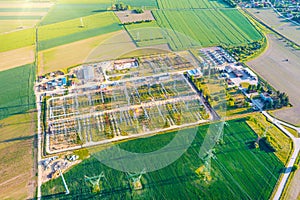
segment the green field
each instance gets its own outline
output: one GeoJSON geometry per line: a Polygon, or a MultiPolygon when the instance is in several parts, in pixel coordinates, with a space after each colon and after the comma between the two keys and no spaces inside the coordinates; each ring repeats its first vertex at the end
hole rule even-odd
{"type": "Polygon", "coordinates": [[[204,0],[188,0],[190,1],[184,0],[157,0],[158,4],[158,7],[161,9],[177,9],[179,8],[184,9],[188,9],[207,8],[226,8],[230,6],[222,0],[208,0],[210,1],[204,0]]]}
{"type": "MultiPolygon", "coordinates": [[[[223,199],[268,199],[284,166],[274,154],[264,145],[260,143],[260,148],[256,149],[252,147],[258,137],[246,123],[246,119],[239,119],[228,122],[229,126],[225,126],[223,139],[225,143],[215,147],[215,157],[211,162],[211,181],[204,181],[195,171],[201,166],[203,166],[203,162],[198,156],[200,148],[205,136],[208,126],[200,126],[195,139],[187,151],[176,161],[170,165],[162,169],[152,172],[146,173],[142,178],[143,189],[138,191],[133,191],[129,185],[130,185],[125,173],[106,167],[93,157],[89,158],[65,173],[65,178],[71,192],[68,196],[64,194],[64,189],[61,178],[52,180],[42,185],[42,193],[45,199],[96,199],[100,198],[109,199],[126,199],[130,198],[137,199],[223,199]],[[101,194],[92,194],[90,185],[84,181],[84,176],[92,176],[99,175],[103,170],[108,181],[103,181],[101,194]]],[[[166,144],[173,138],[176,133],[172,132],[161,135],[157,135],[149,138],[134,140],[119,144],[121,148],[136,152],[151,152],[166,144]]],[[[189,134],[193,129],[187,129],[179,134],[189,134]]],[[[182,147],[180,142],[178,148],[182,147]]],[[[174,151],[174,149],[170,149],[167,151],[174,151]]]]}
{"type": "Polygon", "coordinates": [[[8,51],[11,50],[15,49],[32,45],[34,45],[35,33],[34,28],[30,28],[28,29],[22,30],[5,34],[0,34],[0,39],[1,43],[0,48],[0,52],[8,51]]]}
{"type": "Polygon", "coordinates": [[[139,23],[127,25],[124,26],[132,38],[139,47],[154,45],[162,44],[166,44],[168,42],[167,41],[164,36],[163,30],[159,27],[155,21],[150,21],[152,22],[139,23]]]}
{"type": "Polygon", "coordinates": [[[42,19],[41,25],[45,25],[60,22],[69,20],[90,15],[97,14],[98,12],[105,11],[106,9],[110,4],[111,3],[105,4],[101,4],[90,3],[86,4],[56,4],[49,12],[43,20],[42,19]]]}
{"type": "Polygon", "coordinates": [[[17,7],[13,8],[0,8],[0,12],[46,12],[50,9],[47,7],[36,8],[30,7],[17,7]]]}
{"type": "Polygon", "coordinates": [[[38,20],[42,19],[42,16],[36,15],[31,15],[29,16],[0,16],[0,20],[38,20]]]}
{"type": "Polygon", "coordinates": [[[216,46],[222,44],[237,45],[261,39],[262,37],[258,31],[247,21],[239,11],[230,9],[231,10],[182,10],[178,11],[168,10],[157,10],[153,12],[159,26],[166,29],[166,38],[171,48],[175,50],[196,46],[216,46]]]}
{"type": "Polygon", "coordinates": [[[0,120],[14,114],[23,113],[35,107],[35,99],[34,95],[33,86],[35,78],[35,72],[34,65],[30,64],[1,72],[0,73],[0,92],[1,90],[0,97],[0,120]]]}
{"type": "Polygon", "coordinates": [[[81,18],[78,18],[71,20],[66,21],[53,24],[46,25],[39,28],[39,50],[43,50],[57,46],[77,41],[103,34],[116,31],[122,29],[122,28],[118,23],[117,19],[112,12],[104,12],[101,13],[85,17],[82,18],[82,23],[81,22],[81,18]],[[81,27],[83,22],[84,27],[81,27]]]}
{"type": "MultiPolygon", "coordinates": [[[[66,1],[68,0],[62,0],[53,7],[48,14],[43,20],[40,25],[43,25],[50,24],[77,18],[91,15],[106,11],[107,9],[111,7],[113,1],[109,0],[94,0],[83,3],[81,2],[83,1],[75,0],[66,1]]],[[[143,6],[149,9],[150,8],[156,8],[157,5],[156,0],[123,0],[122,2],[129,5],[134,8],[135,7],[141,7],[143,6]]]]}

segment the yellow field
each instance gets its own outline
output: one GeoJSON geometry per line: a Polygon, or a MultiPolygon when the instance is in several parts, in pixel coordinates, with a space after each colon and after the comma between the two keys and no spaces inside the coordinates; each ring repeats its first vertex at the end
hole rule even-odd
{"type": "Polygon", "coordinates": [[[25,114],[15,115],[2,120],[0,120],[0,155],[1,159],[0,166],[0,199],[23,199],[32,198],[35,190],[34,186],[35,174],[33,171],[33,137],[35,129],[35,113],[25,114]]]}
{"type": "Polygon", "coordinates": [[[50,7],[55,4],[51,2],[32,2],[12,1],[1,1],[0,6],[0,8],[45,8],[50,7]]]}
{"type": "Polygon", "coordinates": [[[276,149],[279,149],[275,152],[274,152],[277,157],[284,163],[288,162],[289,153],[291,152],[292,148],[292,143],[290,138],[289,138],[279,129],[266,120],[266,119],[262,114],[258,113],[251,115],[251,118],[257,120],[257,124],[256,124],[251,120],[247,120],[248,125],[261,137],[264,133],[264,130],[268,127],[267,135],[269,135],[273,138],[275,139],[277,145],[276,149]]]}
{"type": "Polygon", "coordinates": [[[100,43],[104,41],[111,36],[120,32],[121,31],[117,31],[117,32],[106,34],[80,41],[64,45],[43,51],[39,53],[38,66],[39,64],[38,71],[39,75],[53,71],[63,69],[83,63],[95,47],[97,47],[100,43]]]}
{"type": "Polygon", "coordinates": [[[129,36],[126,31],[119,31],[118,34],[113,35],[108,39],[104,41],[96,48],[95,48],[87,58],[87,62],[95,62],[99,61],[115,59],[120,58],[125,55],[136,52],[137,48],[138,49],[129,36]]]}
{"type": "Polygon", "coordinates": [[[24,16],[43,16],[47,14],[47,12],[0,12],[0,16],[21,16],[19,17],[24,16]]]}
{"type": "Polygon", "coordinates": [[[33,63],[34,61],[34,46],[28,46],[30,47],[19,48],[19,49],[3,52],[0,53],[0,71],[2,71],[10,69],[15,67],[20,66],[27,64],[33,63]]]}

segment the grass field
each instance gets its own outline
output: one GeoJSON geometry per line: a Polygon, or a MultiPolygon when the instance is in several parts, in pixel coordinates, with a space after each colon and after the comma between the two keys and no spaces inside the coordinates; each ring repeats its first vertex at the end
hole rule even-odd
{"type": "Polygon", "coordinates": [[[34,113],[29,113],[25,114],[16,115],[0,120],[0,154],[1,158],[0,167],[0,171],[1,175],[0,180],[0,199],[26,199],[34,197],[35,187],[35,175],[32,169],[34,161],[33,158],[33,140],[35,128],[35,124],[34,113]]]}
{"type": "Polygon", "coordinates": [[[8,70],[0,72],[0,92],[1,90],[0,99],[0,119],[2,119],[15,114],[23,113],[35,107],[35,99],[33,90],[33,86],[35,78],[35,70],[33,64],[29,64],[23,66],[8,70]]]}
{"type": "Polygon", "coordinates": [[[30,28],[28,29],[22,30],[5,34],[0,34],[0,39],[1,43],[0,48],[0,52],[2,52],[20,48],[29,46],[34,45],[35,36],[35,32],[34,28],[30,28]]]}
{"type": "Polygon", "coordinates": [[[226,8],[230,6],[222,0],[215,0],[211,1],[203,0],[188,0],[190,1],[182,0],[175,0],[177,1],[171,0],[157,0],[158,4],[158,7],[161,9],[179,9],[177,8],[186,9],[205,8],[226,8]]]}
{"type": "Polygon", "coordinates": [[[122,29],[122,28],[118,23],[117,19],[112,12],[105,12],[82,18],[82,23],[80,18],[43,26],[39,27],[39,50],[43,50],[54,47],[81,40],[107,33],[115,31],[122,29]],[[81,27],[83,22],[84,27],[81,27]]]}
{"type": "Polygon", "coordinates": [[[35,62],[34,61],[34,46],[27,46],[29,47],[25,47],[0,53],[0,71],[8,70],[9,69],[27,64],[35,62]]]}
{"type": "MultiPolygon", "coordinates": [[[[159,26],[166,29],[164,32],[166,38],[172,49],[176,50],[196,46],[213,46],[223,44],[229,44],[236,45],[261,39],[262,37],[260,34],[247,20],[238,10],[182,10],[178,11],[170,10],[157,10],[153,12],[159,26]],[[229,17],[234,14],[234,17],[229,17]],[[234,19],[234,18],[238,18],[238,20],[234,19]]],[[[142,41],[144,35],[140,35],[142,41]]]]}
{"type": "MultiPolygon", "coordinates": [[[[211,161],[211,174],[212,180],[207,182],[198,176],[195,171],[204,163],[198,156],[199,150],[208,127],[209,126],[199,126],[197,135],[189,149],[176,161],[165,168],[152,172],[146,173],[142,178],[143,189],[139,191],[132,191],[125,173],[106,167],[93,157],[89,158],[73,168],[65,174],[66,181],[70,190],[70,195],[66,195],[62,193],[52,196],[53,194],[65,191],[64,190],[61,178],[49,181],[42,186],[42,192],[45,199],[66,199],[79,198],[98,199],[100,195],[91,194],[91,186],[84,182],[84,175],[91,176],[98,175],[103,170],[111,188],[110,188],[107,182],[103,180],[101,198],[118,199],[135,198],[149,199],[147,198],[164,199],[254,199],[268,199],[270,196],[275,185],[283,165],[276,156],[263,146],[259,149],[253,149],[251,144],[256,140],[257,136],[248,126],[244,119],[230,121],[224,132],[224,145],[215,147],[215,154],[216,158],[211,161]]],[[[139,139],[119,144],[121,148],[136,152],[151,152],[166,144],[177,134],[173,132],[144,139],[139,139]]],[[[190,128],[180,134],[189,134],[190,128]]]]}
{"type": "Polygon", "coordinates": [[[273,111],[274,115],[278,118],[293,124],[300,125],[300,91],[297,86],[300,85],[299,72],[300,74],[300,52],[293,49],[287,46],[285,42],[281,39],[275,36],[270,34],[267,38],[268,38],[269,46],[267,50],[260,57],[246,63],[265,80],[277,90],[287,93],[290,101],[293,106],[292,108],[285,108],[277,111],[273,111]],[[284,61],[288,58],[288,62],[284,61]]]}

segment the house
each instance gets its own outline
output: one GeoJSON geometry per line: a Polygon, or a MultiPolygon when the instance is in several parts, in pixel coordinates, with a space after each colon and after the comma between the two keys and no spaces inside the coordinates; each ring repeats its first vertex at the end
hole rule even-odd
{"type": "Polygon", "coordinates": [[[234,70],[234,68],[230,66],[226,66],[225,68],[225,72],[229,74],[230,73],[234,70]]]}
{"type": "Polygon", "coordinates": [[[78,77],[78,79],[90,80],[94,79],[94,68],[91,66],[83,66],[83,67],[75,72],[77,77],[78,77]]]}
{"type": "Polygon", "coordinates": [[[248,68],[244,68],[244,72],[253,80],[257,80],[257,76],[253,71],[248,68]]]}
{"type": "Polygon", "coordinates": [[[260,96],[263,101],[273,102],[273,100],[269,94],[267,93],[261,93],[260,96]]]}
{"type": "Polygon", "coordinates": [[[236,77],[243,77],[243,73],[239,70],[238,69],[234,69],[233,72],[236,77]]]}
{"type": "Polygon", "coordinates": [[[114,69],[117,70],[122,70],[127,69],[134,68],[138,67],[138,61],[134,58],[132,59],[126,59],[114,61],[114,69]]]}
{"type": "Polygon", "coordinates": [[[199,78],[203,75],[201,71],[200,70],[196,68],[197,69],[194,69],[187,71],[187,74],[189,78],[194,77],[195,78],[199,78]]]}

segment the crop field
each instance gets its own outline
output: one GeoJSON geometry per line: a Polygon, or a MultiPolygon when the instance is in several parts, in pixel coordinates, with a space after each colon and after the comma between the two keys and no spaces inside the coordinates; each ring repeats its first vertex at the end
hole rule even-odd
{"type": "Polygon", "coordinates": [[[287,136],[279,129],[271,123],[267,121],[264,115],[260,113],[259,113],[251,115],[250,120],[247,120],[247,124],[261,137],[263,137],[264,133],[272,138],[273,138],[273,142],[272,146],[276,148],[276,152],[273,153],[280,159],[282,163],[284,163],[288,162],[289,156],[288,152],[291,152],[292,148],[292,143],[291,139],[287,136]],[[266,133],[265,132],[268,127],[268,129],[266,133]]]}
{"type": "Polygon", "coordinates": [[[93,50],[95,48],[107,39],[114,35],[119,33],[119,31],[113,32],[90,38],[60,46],[45,50],[39,52],[38,70],[38,74],[42,75],[50,72],[62,69],[66,69],[72,66],[78,65],[87,61],[86,59],[93,50]]]}
{"type": "Polygon", "coordinates": [[[226,8],[230,6],[222,0],[215,0],[211,1],[203,0],[192,0],[188,1],[182,0],[157,0],[158,3],[158,7],[161,9],[188,9],[207,8],[226,8]]]}
{"type": "Polygon", "coordinates": [[[89,16],[75,19],[48,25],[42,26],[39,29],[39,49],[43,50],[57,46],[62,45],[73,42],[107,33],[117,31],[123,28],[119,26],[116,16],[111,12],[105,12],[89,16]]]}
{"type": "Polygon", "coordinates": [[[143,23],[139,23],[127,25],[124,26],[134,41],[137,45],[137,46],[141,47],[154,45],[165,44],[168,42],[163,34],[163,30],[157,25],[156,21],[150,21],[152,22],[143,23]]]}
{"type": "Polygon", "coordinates": [[[21,20],[17,19],[19,20],[0,20],[0,34],[8,33],[11,32],[16,31],[21,29],[21,27],[24,28],[30,28],[34,27],[34,25],[40,20],[21,20]]]}
{"type": "Polygon", "coordinates": [[[267,51],[258,58],[247,63],[252,69],[262,76],[262,78],[275,88],[280,91],[286,92],[293,107],[291,108],[287,108],[275,111],[272,111],[275,116],[281,119],[290,123],[300,125],[300,104],[299,100],[300,96],[300,92],[297,85],[300,85],[299,72],[300,74],[300,52],[286,46],[286,44],[283,40],[279,38],[274,35],[268,35],[269,47],[267,51]],[[288,61],[284,60],[288,59],[288,61]]]}
{"type": "MultiPolygon", "coordinates": [[[[142,186],[142,190],[133,190],[130,186],[130,180],[127,174],[108,167],[101,163],[93,156],[66,172],[64,176],[70,190],[70,194],[65,196],[63,184],[61,178],[54,179],[42,185],[42,193],[44,199],[66,199],[81,198],[92,199],[103,198],[116,199],[139,198],[147,199],[151,198],[160,199],[212,199],[212,194],[214,199],[268,199],[284,166],[264,145],[256,149],[252,147],[253,142],[257,140],[257,136],[246,123],[246,119],[240,119],[227,122],[229,126],[225,126],[223,138],[224,144],[218,145],[214,148],[214,157],[211,161],[210,170],[210,180],[205,180],[196,172],[205,162],[199,158],[199,151],[208,128],[208,125],[198,127],[197,134],[193,142],[188,149],[177,161],[162,169],[144,174],[141,179],[142,186]],[[106,179],[99,183],[102,192],[96,194],[91,192],[92,186],[84,180],[84,176],[92,176],[99,175],[102,171],[105,175],[106,179]]],[[[120,148],[134,152],[152,152],[167,144],[175,136],[176,132],[171,132],[147,138],[134,140],[122,143],[118,145],[120,148]]],[[[188,134],[195,129],[184,129],[179,134],[188,134]]],[[[167,151],[174,151],[174,149],[170,149],[167,151]]],[[[178,144],[179,149],[182,144],[178,144]]],[[[130,158],[121,158],[125,160],[130,158]]]]}
{"type": "Polygon", "coordinates": [[[42,20],[41,25],[46,25],[56,23],[73,19],[81,17],[83,17],[95,14],[106,11],[107,7],[111,5],[110,1],[108,1],[104,4],[88,3],[84,4],[76,3],[59,3],[53,6],[53,7],[45,18],[42,20]]]}
{"type": "Polygon", "coordinates": [[[6,34],[0,34],[0,39],[1,43],[0,48],[0,52],[2,52],[20,48],[30,46],[35,44],[35,32],[34,28],[30,28],[22,30],[14,32],[13,32],[6,34]],[[19,39],[22,38],[21,40],[19,39]]]}
{"type": "Polygon", "coordinates": [[[142,78],[130,81],[112,83],[114,84],[103,85],[99,88],[81,88],[74,90],[71,94],[50,98],[47,102],[47,121],[49,129],[50,145],[50,150],[59,149],[59,146],[66,148],[62,145],[72,146],[72,143],[77,145],[77,134],[83,143],[87,144],[117,137],[139,134],[144,134],[148,132],[152,132],[179,125],[208,121],[209,115],[199,96],[191,88],[181,73],[174,75],[162,75],[154,77],[142,78]],[[61,142],[66,139],[65,143],[61,142]]]}
{"type": "Polygon", "coordinates": [[[0,92],[1,90],[0,99],[0,120],[14,114],[23,113],[35,107],[35,98],[33,90],[33,86],[35,77],[35,72],[33,64],[30,64],[1,72],[0,73],[0,92]]]}
{"type": "Polygon", "coordinates": [[[34,61],[34,46],[27,46],[29,47],[25,47],[0,53],[0,71],[8,70],[9,69],[27,64],[35,62],[34,61]]]}
{"type": "Polygon", "coordinates": [[[14,31],[17,31],[29,28],[31,28],[39,22],[42,18],[42,17],[46,15],[50,8],[53,4],[52,3],[44,2],[26,2],[18,1],[14,2],[0,1],[0,33],[6,33],[14,31]]]}
{"type": "Polygon", "coordinates": [[[281,17],[272,9],[256,9],[252,8],[247,10],[250,12],[255,16],[260,19],[266,24],[274,29],[286,37],[293,41],[299,45],[300,45],[300,39],[299,28],[299,24],[298,26],[291,22],[281,17]]]}
{"type": "MultiPolygon", "coordinates": [[[[60,0],[51,10],[48,15],[44,18],[41,24],[44,25],[55,23],[59,22],[87,16],[107,11],[107,9],[111,7],[113,1],[109,0],[95,0],[89,1],[83,4],[82,1],[76,0],[60,0]]],[[[122,2],[127,5],[130,5],[132,8],[137,7],[142,7],[142,5],[145,9],[156,8],[157,5],[156,0],[123,0],[122,2]]]]}
{"type": "MultiPolygon", "coordinates": [[[[196,46],[213,46],[223,44],[227,44],[236,45],[261,39],[262,37],[258,31],[240,14],[238,10],[195,10],[191,11],[185,10],[176,11],[172,10],[155,10],[153,13],[157,21],[158,26],[167,30],[163,30],[163,35],[173,50],[181,49],[196,46]],[[239,18],[237,20],[230,16],[232,15],[239,18]]],[[[139,35],[141,42],[143,39],[143,34],[139,35]]]]}
{"type": "Polygon", "coordinates": [[[1,175],[0,180],[0,199],[30,199],[35,197],[33,195],[35,190],[35,182],[36,178],[32,168],[34,164],[33,153],[33,142],[36,124],[35,123],[35,113],[31,112],[33,113],[20,114],[8,117],[0,120],[0,154],[1,158],[0,167],[0,171],[1,175]]]}

